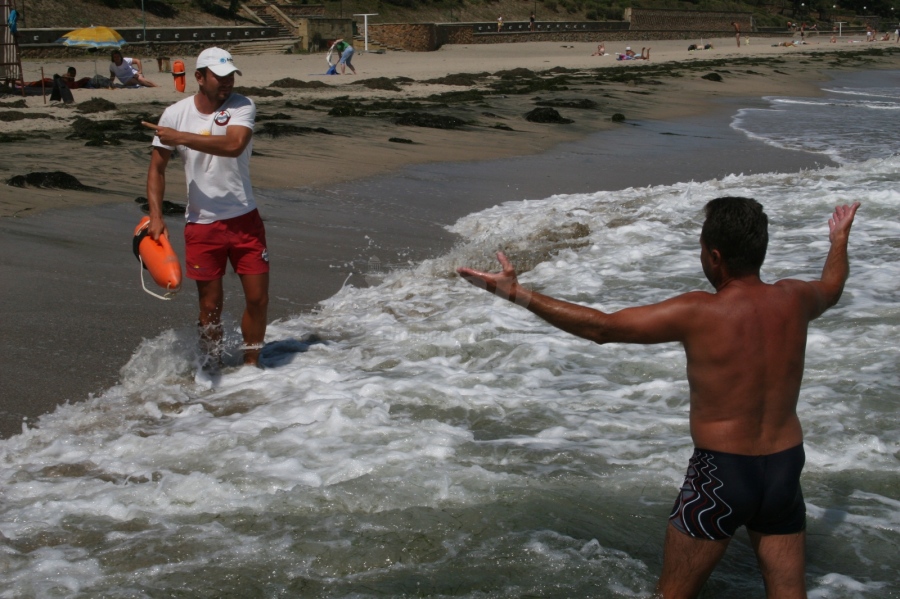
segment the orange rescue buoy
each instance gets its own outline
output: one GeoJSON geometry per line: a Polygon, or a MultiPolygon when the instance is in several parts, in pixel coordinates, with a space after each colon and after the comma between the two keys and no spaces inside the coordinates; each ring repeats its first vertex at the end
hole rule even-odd
{"type": "Polygon", "coordinates": [[[162,299],[171,299],[181,288],[182,274],[179,260],[166,235],[162,234],[155,242],[148,234],[150,217],[144,216],[134,231],[133,250],[142,265],[141,276],[142,287],[149,294],[162,299]],[[156,284],[168,291],[165,295],[159,295],[149,290],[144,283],[143,270],[147,268],[156,284]]]}
{"type": "Polygon", "coordinates": [[[173,63],[172,72],[176,90],[183,93],[186,87],[186,75],[184,62],[181,60],[175,60],[173,63]]]}

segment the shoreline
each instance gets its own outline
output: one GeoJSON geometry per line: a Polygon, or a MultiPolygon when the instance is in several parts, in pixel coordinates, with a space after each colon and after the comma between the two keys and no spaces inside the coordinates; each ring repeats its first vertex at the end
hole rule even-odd
{"type": "MultiPolygon", "coordinates": [[[[787,172],[819,166],[828,159],[770,148],[761,153],[762,142],[749,142],[727,126],[733,102],[751,102],[765,94],[720,92],[709,102],[695,93],[673,101],[670,96],[698,83],[685,77],[647,86],[667,93],[635,94],[612,85],[602,91],[635,100],[626,125],[611,123],[605,114],[577,117],[575,125],[540,125],[527,132],[498,131],[492,142],[481,142],[496,131],[482,127],[459,131],[404,129],[430,142],[360,166],[347,176],[331,174],[352,158],[374,153],[391,127],[379,119],[348,117],[343,134],[262,139],[252,169],[258,204],[266,220],[274,266],[270,321],[301,314],[335,293],[351,274],[350,284],[362,286],[367,259],[417,262],[447,250],[455,241],[444,228],[461,216],[510,200],[543,198],[556,193],[572,193],[710,179],[734,172],[787,172]],[[297,165],[321,178],[297,183],[297,165]],[[510,136],[519,145],[495,143],[510,136]],[[477,153],[468,153],[474,137],[477,153]]],[[[141,293],[129,235],[140,214],[132,199],[141,193],[147,165],[146,147],[135,142],[114,148],[87,148],[73,140],[80,153],[61,165],[81,164],[85,170],[84,183],[98,186],[107,178],[114,182],[119,168],[127,181],[115,196],[70,191],[5,188],[52,205],[28,218],[0,218],[0,272],[5,280],[18,282],[2,289],[2,359],[17,380],[5,377],[0,396],[0,436],[8,437],[61,403],[81,400],[110,386],[143,338],[153,338],[165,329],[187,330],[195,319],[195,293],[189,288],[172,302],[159,302],[141,293]],[[116,165],[107,164],[111,153],[120,159],[116,165]]],[[[536,95],[490,99],[490,108],[475,107],[512,120],[536,95]]],[[[32,150],[0,162],[0,170],[51,165],[46,152],[32,150]]],[[[812,66],[805,77],[794,77],[794,91],[816,94],[823,76],[812,66]]],[[[240,298],[235,276],[226,277],[226,313],[234,314],[240,298]]],[[[183,175],[178,167],[168,171],[168,199],[182,195],[183,175]]],[[[556,97],[580,97],[587,91],[555,91],[556,97]]],[[[183,238],[173,235],[176,251],[183,254],[183,238]]],[[[260,113],[273,112],[269,102],[260,102],[260,113]]],[[[45,140],[48,152],[60,140],[45,140]]],[[[559,108],[567,116],[584,112],[559,108]]]]}
{"type": "MultiPolygon", "coordinates": [[[[257,133],[254,137],[253,185],[263,189],[316,189],[393,172],[411,164],[487,160],[540,153],[597,132],[623,127],[610,119],[617,112],[628,121],[662,121],[705,114],[712,101],[725,98],[816,95],[827,71],[900,68],[900,49],[883,45],[837,45],[822,43],[799,48],[748,46],[738,49],[728,45],[733,39],[712,40],[718,49],[688,53],[685,42],[657,41],[652,61],[617,62],[612,56],[591,57],[592,44],[559,45],[550,41],[482,47],[449,46],[432,53],[365,54],[359,60],[359,76],[305,76],[324,60],[318,55],[240,56],[238,60],[245,75],[237,78],[236,87],[245,87],[258,105],[257,133]],[[551,101],[573,97],[597,100],[594,109],[553,108],[573,124],[529,123],[523,116],[540,100],[551,101]],[[419,104],[417,111],[461,118],[466,124],[454,130],[393,124],[391,116],[419,104]],[[388,110],[371,110],[364,116],[331,117],[329,111],[341,102],[355,108],[389,104],[388,110]],[[317,89],[272,87],[272,83],[286,79],[305,80],[317,89]],[[434,82],[457,74],[470,75],[455,85],[434,82]],[[485,92],[467,101],[454,97],[472,91],[485,92]],[[266,90],[281,93],[278,97],[256,96],[266,90]],[[710,73],[719,74],[721,82],[703,79],[710,73]],[[489,64],[494,75],[476,69],[489,64]],[[508,81],[514,92],[502,94],[508,81]],[[535,85],[535,74],[546,84],[535,85]],[[302,132],[284,132],[292,126],[302,132]],[[397,138],[413,143],[394,143],[397,138]]],[[[157,73],[158,88],[74,90],[76,105],[43,105],[41,96],[26,98],[27,108],[11,108],[20,98],[7,96],[0,102],[0,147],[16,158],[0,161],[0,180],[45,171],[62,157],[66,172],[98,192],[8,187],[0,203],[0,218],[28,216],[46,209],[129,201],[144,194],[150,136],[141,143],[139,119],[157,119],[165,107],[184,96],[170,87],[167,73],[157,73]],[[85,147],[86,134],[72,133],[78,117],[122,129],[133,137],[114,147],[105,137],[95,147],[85,147]],[[96,100],[113,103],[116,110],[81,114],[84,103],[96,100]],[[2,112],[21,113],[3,118],[2,112]]],[[[168,171],[167,199],[183,203],[183,175],[174,168],[168,171]]],[[[63,62],[31,61],[43,65],[45,74],[66,68],[63,62]]],[[[94,70],[94,61],[75,63],[81,74],[94,70]]]]}

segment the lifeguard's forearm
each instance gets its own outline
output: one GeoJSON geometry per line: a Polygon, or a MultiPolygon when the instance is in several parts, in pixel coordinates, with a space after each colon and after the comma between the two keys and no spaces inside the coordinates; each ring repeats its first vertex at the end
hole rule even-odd
{"type": "Polygon", "coordinates": [[[245,142],[242,135],[202,135],[183,132],[179,132],[178,141],[177,145],[183,145],[197,151],[217,156],[226,157],[237,157],[242,153],[249,142],[249,136],[245,142]]]}
{"type": "Polygon", "coordinates": [[[148,174],[147,185],[146,189],[150,216],[153,218],[162,218],[162,208],[166,184],[165,173],[161,173],[152,168],[148,174]]]}

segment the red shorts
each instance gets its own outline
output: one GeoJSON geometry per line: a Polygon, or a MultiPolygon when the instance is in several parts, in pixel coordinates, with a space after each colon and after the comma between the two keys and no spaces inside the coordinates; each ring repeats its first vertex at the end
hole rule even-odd
{"type": "Polygon", "coordinates": [[[235,272],[240,275],[254,275],[268,273],[269,267],[264,226],[257,209],[237,217],[208,224],[188,223],[185,228],[186,266],[186,274],[188,278],[200,281],[209,281],[222,278],[226,271],[226,263],[230,261],[235,272]]]}

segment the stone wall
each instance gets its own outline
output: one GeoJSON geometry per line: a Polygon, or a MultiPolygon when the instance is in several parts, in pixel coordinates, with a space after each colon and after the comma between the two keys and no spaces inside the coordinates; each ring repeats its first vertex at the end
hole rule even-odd
{"type": "MultiPolygon", "coordinates": [[[[374,24],[370,23],[368,27],[369,41],[375,41],[390,48],[412,51],[432,51],[439,48],[437,32],[438,25],[433,23],[405,24],[374,24]]],[[[459,42],[444,42],[448,43],[461,43],[459,42]]]]}
{"type": "Polygon", "coordinates": [[[526,22],[505,23],[501,32],[496,31],[497,23],[463,23],[369,24],[369,40],[391,48],[412,51],[433,51],[446,44],[489,44],[540,41],[580,42],[666,40],[689,40],[704,37],[723,37],[735,34],[731,22],[737,22],[744,34],[752,34],[753,26],[751,12],[714,12],[662,10],[626,9],[626,18],[631,22],[539,22],[535,32],[529,31],[526,22]]]}
{"type": "Polygon", "coordinates": [[[352,20],[335,18],[331,19],[323,18],[301,18],[299,22],[298,34],[302,39],[302,49],[309,52],[315,52],[327,49],[335,39],[342,38],[352,43],[352,20]]]}
{"type": "Polygon", "coordinates": [[[753,27],[752,14],[748,12],[727,12],[630,9],[626,11],[626,21],[630,13],[631,31],[694,31],[720,34],[724,33],[729,34],[735,32],[731,22],[738,23],[742,32],[752,32],[753,27]]]}
{"type": "Polygon", "coordinates": [[[301,18],[310,17],[325,17],[326,14],[324,5],[285,4],[278,4],[278,8],[285,14],[296,21],[301,18]]]}

